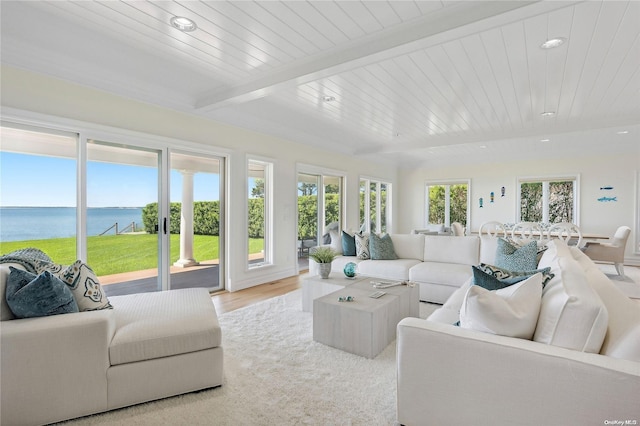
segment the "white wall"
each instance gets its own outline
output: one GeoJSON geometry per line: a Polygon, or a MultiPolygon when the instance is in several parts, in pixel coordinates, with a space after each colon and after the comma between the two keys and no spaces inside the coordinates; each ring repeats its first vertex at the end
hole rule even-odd
{"type": "MultiPolygon", "coordinates": [[[[581,230],[585,233],[604,235],[612,235],[620,224],[632,227],[632,232],[627,245],[625,257],[632,263],[640,262],[636,241],[637,235],[638,212],[636,175],[640,169],[640,142],[635,151],[624,155],[618,154],[609,156],[581,157],[578,152],[574,158],[552,158],[542,161],[513,161],[506,163],[471,165],[434,169],[400,170],[398,180],[401,188],[399,204],[399,232],[408,232],[413,228],[423,227],[425,218],[425,185],[428,180],[471,179],[471,222],[468,227],[473,231],[477,231],[480,225],[486,221],[495,220],[508,223],[516,222],[517,206],[518,177],[579,175],[580,182],[579,197],[579,218],[581,230]],[[602,196],[617,197],[617,202],[600,202],[596,200],[602,196]],[[493,204],[489,202],[489,195],[492,190],[495,194],[495,200],[493,204]],[[604,186],[612,186],[615,190],[607,191],[599,190],[604,186]],[[480,197],[484,197],[484,207],[480,209],[478,201],[480,197]],[[500,196],[501,186],[505,186],[505,197],[500,196]]],[[[580,137],[585,137],[584,133],[580,133],[580,137]]]]}
{"type": "Polygon", "coordinates": [[[228,289],[233,291],[293,275],[297,272],[296,243],[297,178],[296,165],[302,163],[344,171],[346,178],[346,227],[358,228],[358,183],[361,175],[372,176],[396,184],[396,171],[394,167],[363,161],[357,158],[311,148],[301,144],[229,126],[209,120],[149,105],[44,76],[8,67],[2,67],[1,83],[3,120],[8,109],[48,115],[54,119],[58,117],[169,138],[210,147],[213,152],[223,151],[229,153],[229,208],[227,233],[228,245],[227,261],[228,289]],[[247,271],[245,247],[246,233],[244,210],[247,197],[245,176],[246,156],[272,157],[275,163],[274,174],[275,195],[274,200],[274,266],[247,271]]]}

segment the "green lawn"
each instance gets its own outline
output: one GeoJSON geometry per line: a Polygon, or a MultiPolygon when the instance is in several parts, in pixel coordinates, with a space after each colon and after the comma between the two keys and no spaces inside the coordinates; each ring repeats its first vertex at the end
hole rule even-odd
{"type": "MultiPolygon", "coordinates": [[[[98,276],[148,269],[157,268],[158,244],[157,235],[147,234],[122,234],[88,237],[88,257],[87,262],[98,276]]],[[[0,253],[6,254],[19,249],[30,247],[38,248],[51,257],[55,263],[67,265],[72,263],[77,259],[76,252],[76,238],[64,238],[10,242],[0,242],[0,253]]],[[[194,255],[199,261],[219,259],[218,236],[194,235],[194,255]]],[[[180,244],[179,235],[170,235],[171,262],[178,260],[180,244]]],[[[250,239],[249,245],[250,253],[259,253],[263,248],[263,239],[250,239]]]]}

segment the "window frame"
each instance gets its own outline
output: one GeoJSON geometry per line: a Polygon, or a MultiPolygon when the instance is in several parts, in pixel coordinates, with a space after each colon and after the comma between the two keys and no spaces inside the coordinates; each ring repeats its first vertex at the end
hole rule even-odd
{"type": "MultiPolygon", "coordinates": [[[[393,183],[387,180],[373,177],[360,176],[358,182],[358,197],[360,197],[362,183],[365,182],[364,203],[363,207],[364,211],[363,217],[370,218],[371,210],[371,185],[376,184],[376,200],[375,205],[376,219],[375,228],[377,233],[393,233],[393,227],[392,207],[393,197],[393,183]],[[382,198],[381,196],[383,183],[386,187],[385,212],[385,227],[382,232],[381,210],[382,198]]],[[[358,229],[367,233],[371,233],[371,220],[366,220],[364,229],[358,229]]],[[[358,214],[359,227],[362,228],[362,223],[360,223],[360,210],[358,214]]]]}
{"type": "Polygon", "coordinates": [[[247,256],[246,270],[250,271],[274,265],[273,264],[273,233],[274,229],[273,216],[274,173],[275,161],[269,158],[247,154],[245,168],[245,192],[247,195],[245,203],[245,217],[244,221],[245,225],[245,252],[247,256]],[[254,263],[250,263],[248,258],[249,254],[249,188],[250,171],[249,167],[251,163],[258,164],[264,167],[264,237],[263,248],[264,254],[262,262],[254,263]]]}
{"type": "Polygon", "coordinates": [[[447,179],[443,180],[429,180],[425,181],[424,223],[424,227],[429,224],[429,208],[430,204],[429,187],[432,186],[445,186],[445,218],[444,227],[450,227],[451,223],[451,218],[450,187],[453,185],[467,185],[466,216],[466,222],[465,226],[468,228],[470,224],[471,204],[471,179],[447,179]]]}
{"type": "Polygon", "coordinates": [[[533,176],[520,176],[516,178],[517,184],[515,214],[516,222],[522,221],[521,216],[521,187],[522,183],[543,183],[543,215],[541,223],[549,223],[549,197],[548,184],[551,182],[560,182],[573,181],[573,207],[572,212],[573,222],[576,226],[580,226],[580,174],[555,175],[533,176]]]}

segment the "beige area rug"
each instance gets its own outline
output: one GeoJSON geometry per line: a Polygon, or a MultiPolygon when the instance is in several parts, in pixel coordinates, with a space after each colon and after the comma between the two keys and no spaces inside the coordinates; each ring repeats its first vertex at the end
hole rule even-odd
{"type": "MultiPolygon", "coordinates": [[[[225,354],[224,383],[222,387],[165,399],[66,422],[65,425],[285,425],[391,425],[395,423],[396,411],[396,386],[395,341],[373,360],[360,357],[314,342],[312,338],[312,314],[301,311],[301,289],[288,294],[220,316],[225,354]]],[[[438,306],[421,303],[421,315],[427,315],[438,306]]]]}

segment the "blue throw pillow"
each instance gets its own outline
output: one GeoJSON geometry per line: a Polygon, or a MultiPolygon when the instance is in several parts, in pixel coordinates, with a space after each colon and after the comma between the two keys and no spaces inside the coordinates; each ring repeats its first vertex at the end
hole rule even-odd
{"type": "Polygon", "coordinates": [[[481,271],[492,276],[497,279],[505,283],[514,284],[528,278],[537,273],[542,273],[542,284],[544,289],[546,285],[555,275],[550,272],[550,267],[528,271],[511,271],[488,264],[482,263],[476,267],[481,271]]]}
{"type": "Polygon", "coordinates": [[[393,243],[389,234],[385,234],[381,237],[372,232],[369,236],[369,246],[370,258],[374,260],[393,260],[398,259],[394,249],[393,243]]]}
{"type": "Polygon", "coordinates": [[[65,283],[47,271],[38,275],[11,267],[6,286],[6,300],[9,307],[17,318],[37,317],[61,314],[79,312],[78,306],[71,291],[65,283]]]}
{"type": "Polygon", "coordinates": [[[342,231],[342,240],[343,256],[356,256],[355,236],[351,235],[344,231],[342,231]]]}
{"type": "Polygon", "coordinates": [[[525,245],[518,247],[512,244],[503,238],[499,238],[497,242],[497,247],[495,261],[495,265],[501,268],[511,271],[529,271],[537,269],[537,245],[536,241],[532,241],[525,245]]]}
{"type": "MultiPolygon", "coordinates": [[[[498,290],[505,288],[529,278],[537,273],[541,273],[545,281],[545,275],[544,270],[528,271],[528,274],[520,273],[514,273],[514,275],[508,275],[501,278],[484,271],[482,268],[476,266],[472,266],[474,279],[473,280],[473,284],[484,288],[491,291],[498,290]]],[[[546,283],[543,281],[543,288],[546,283]]],[[[547,279],[551,279],[552,275],[547,279]]],[[[544,268],[549,270],[551,268],[544,268]]]]}

